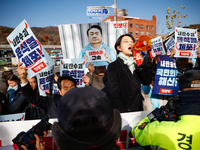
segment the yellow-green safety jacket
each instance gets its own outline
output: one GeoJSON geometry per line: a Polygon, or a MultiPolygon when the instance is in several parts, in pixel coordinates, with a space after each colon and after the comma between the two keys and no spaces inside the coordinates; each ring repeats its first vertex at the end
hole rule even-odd
{"type": "Polygon", "coordinates": [[[150,122],[149,118],[146,115],[137,125],[136,124],[132,130],[132,133],[136,140],[138,144],[142,146],[146,146],[150,145],[154,147],[171,150],[200,150],[200,116],[198,115],[181,115],[183,116],[179,116],[180,121],[179,119],[177,122],[171,121],[160,121],[162,122],[156,121],[150,122]]]}

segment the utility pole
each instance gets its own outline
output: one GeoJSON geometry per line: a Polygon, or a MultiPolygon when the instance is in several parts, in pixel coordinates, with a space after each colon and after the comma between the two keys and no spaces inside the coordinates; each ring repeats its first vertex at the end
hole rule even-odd
{"type": "Polygon", "coordinates": [[[114,21],[117,21],[117,7],[116,0],[114,0],[113,8],[114,10],[114,21]]]}

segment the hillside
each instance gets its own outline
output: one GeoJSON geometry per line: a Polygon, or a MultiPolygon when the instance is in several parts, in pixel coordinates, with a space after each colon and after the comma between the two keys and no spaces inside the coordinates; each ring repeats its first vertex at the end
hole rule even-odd
{"type": "MultiPolygon", "coordinates": [[[[32,32],[33,32],[36,37],[40,42],[43,45],[60,45],[60,39],[58,29],[58,27],[54,27],[51,26],[42,28],[38,27],[31,27],[32,32]]],[[[15,29],[13,28],[6,27],[4,26],[0,26],[0,44],[8,44],[6,37],[15,29]]]]}

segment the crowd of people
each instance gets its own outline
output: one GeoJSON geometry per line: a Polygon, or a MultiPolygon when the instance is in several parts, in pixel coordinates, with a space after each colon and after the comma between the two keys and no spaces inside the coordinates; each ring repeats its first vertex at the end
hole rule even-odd
{"type": "MultiPolygon", "coordinates": [[[[132,133],[138,143],[146,149],[156,147],[164,149],[193,149],[198,148],[198,139],[200,138],[198,120],[200,116],[200,109],[199,111],[200,101],[199,97],[200,91],[200,48],[197,48],[197,57],[194,64],[189,58],[174,58],[175,51],[173,48],[169,57],[171,57],[175,59],[178,70],[181,75],[179,79],[179,98],[174,100],[173,96],[158,95],[146,92],[152,90],[156,71],[157,57],[151,59],[149,50],[144,57],[139,52],[134,58],[132,50],[135,40],[132,35],[127,34],[119,36],[115,44],[115,49],[117,54],[117,58],[107,66],[97,66],[92,63],[87,64],[89,72],[82,77],[86,87],[82,88],[77,88],[75,79],[69,76],[61,76],[57,73],[54,80],[58,87],[59,91],[49,96],[40,96],[38,90],[36,77],[28,78],[26,68],[19,62],[17,70],[19,78],[13,74],[12,70],[5,69],[2,75],[2,79],[0,89],[0,115],[25,112],[25,120],[37,119],[41,119],[47,114],[52,118],[58,118],[58,122],[52,126],[52,133],[59,149],[65,149],[66,143],[71,150],[74,146],[77,149],[89,149],[89,148],[109,150],[119,149],[115,142],[116,139],[119,138],[121,127],[121,119],[119,113],[133,112],[147,110],[153,111],[133,128],[132,133]],[[172,112],[177,116],[170,118],[165,118],[165,115],[172,112]],[[137,65],[136,60],[140,60],[144,63],[137,65]]],[[[88,36],[90,36],[90,30],[88,30],[88,36]]],[[[96,31],[94,26],[92,31],[96,31]]]]}

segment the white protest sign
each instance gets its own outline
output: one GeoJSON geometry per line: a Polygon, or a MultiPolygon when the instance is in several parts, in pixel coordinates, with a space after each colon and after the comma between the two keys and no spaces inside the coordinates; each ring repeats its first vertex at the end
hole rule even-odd
{"type": "Polygon", "coordinates": [[[107,61],[105,55],[105,49],[102,49],[98,50],[86,50],[86,61],[88,62],[103,61],[107,61]]]}
{"type": "Polygon", "coordinates": [[[54,65],[54,62],[37,39],[30,28],[30,27],[26,21],[27,20],[23,20],[13,31],[7,38],[8,41],[13,51],[19,62],[23,62],[23,65],[26,66],[28,74],[29,79],[30,78],[37,75],[41,70],[50,66],[54,65]]]}
{"type": "Polygon", "coordinates": [[[198,41],[197,30],[195,29],[178,28],[177,28],[176,26],[175,31],[175,45],[176,53],[174,57],[178,57],[191,58],[195,58],[197,57],[196,50],[197,46],[198,48],[199,43],[198,41]]]}
{"type": "Polygon", "coordinates": [[[46,68],[41,71],[37,76],[38,88],[39,86],[39,92],[41,96],[48,96],[45,94],[50,92],[50,87],[51,89],[54,79],[54,66],[52,66],[47,68],[46,68]]]}
{"type": "Polygon", "coordinates": [[[17,121],[24,121],[25,117],[25,113],[16,113],[18,114],[4,115],[0,115],[0,122],[4,122],[17,121]]]}
{"type": "Polygon", "coordinates": [[[175,47],[175,41],[172,35],[165,44],[166,49],[167,51],[167,55],[170,55],[171,53],[172,48],[175,47]]]}
{"type": "Polygon", "coordinates": [[[85,59],[61,59],[60,62],[61,62],[60,65],[60,74],[61,76],[66,75],[73,77],[76,81],[77,85],[77,87],[84,87],[85,85],[82,78],[84,76],[85,64],[85,59]]]}
{"type": "Polygon", "coordinates": [[[162,38],[163,37],[159,36],[153,39],[151,39],[152,46],[151,47],[151,52],[153,57],[155,57],[157,55],[165,55],[166,54],[165,50],[163,46],[162,38]]]}

